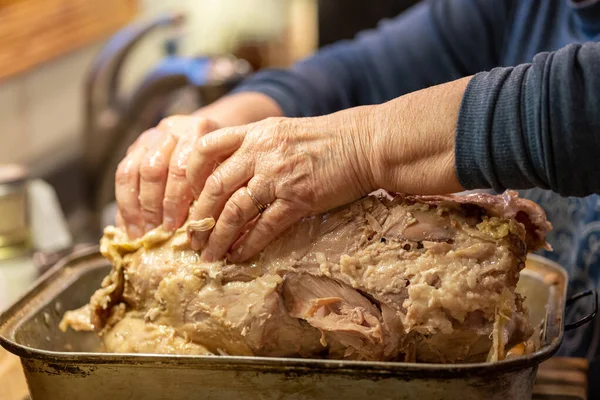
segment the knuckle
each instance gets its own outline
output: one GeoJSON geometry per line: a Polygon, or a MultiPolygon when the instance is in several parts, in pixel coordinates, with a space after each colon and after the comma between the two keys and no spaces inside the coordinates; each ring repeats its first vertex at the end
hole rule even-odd
{"type": "MultiPolygon", "coordinates": [[[[141,165],[144,166],[151,166],[155,165],[161,168],[167,168],[170,163],[170,154],[165,154],[164,149],[158,148],[157,150],[151,151],[144,155],[141,165]]],[[[170,141],[172,136],[168,136],[162,143],[161,146],[165,145],[169,139],[170,141]]]]}
{"type": "Polygon", "coordinates": [[[303,180],[297,181],[295,182],[291,180],[283,180],[277,184],[276,189],[277,196],[293,202],[295,207],[301,209],[306,208],[310,210],[319,205],[319,198],[321,198],[312,184],[303,180]]]}
{"type": "Polygon", "coordinates": [[[134,168],[131,164],[130,160],[128,158],[124,158],[118,165],[115,176],[116,182],[118,184],[127,184],[137,179],[138,172],[137,168],[134,168]]]}
{"type": "Polygon", "coordinates": [[[141,204],[141,212],[144,219],[154,219],[158,217],[159,217],[162,212],[162,208],[158,204],[151,202],[150,203],[146,202],[141,204]]]}
{"type": "Polygon", "coordinates": [[[159,123],[157,127],[160,129],[168,129],[172,127],[181,117],[176,115],[172,115],[162,119],[159,123]]]}
{"type": "Polygon", "coordinates": [[[223,212],[224,222],[231,226],[240,226],[245,222],[246,218],[245,212],[243,210],[233,199],[229,199],[231,200],[227,202],[223,212]]]}
{"type": "Polygon", "coordinates": [[[298,190],[298,198],[302,201],[307,204],[313,205],[317,203],[317,199],[318,197],[315,191],[311,185],[307,183],[303,183],[299,185],[298,190]]]}
{"type": "Polygon", "coordinates": [[[169,177],[179,181],[187,178],[187,170],[185,167],[178,165],[171,165],[169,168],[169,177]]]}
{"type": "Polygon", "coordinates": [[[121,217],[125,220],[128,221],[137,221],[139,216],[139,208],[130,206],[124,205],[120,208],[121,217]]]}
{"type": "Polygon", "coordinates": [[[196,123],[196,127],[197,131],[201,134],[207,133],[215,129],[216,129],[216,123],[213,121],[209,119],[205,118],[199,118],[196,123]]]}
{"type": "Polygon", "coordinates": [[[134,144],[133,152],[134,151],[139,148],[143,148],[147,149],[151,147],[155,144],[161,142],[159,141],[164,141],[166,136],[164,132],[156,128],[151,128],[142,133],[138,138],[134,144]]]}
{"type": "Polygon", "coordinates": [[[264,219],[261,223],[256,226],[258,227],[256,227],[260,234],[264,236],[269,237],[273,236],[276,232],[277,228],[276,227],[276,222],[273,220],[268,219],[264,219]]]}
{"type": "Polygon", "coordinates": [[[117,182],[125,176],[127,172],[126,169],[126,159],[123,159],[118,163],[115,174],[117,182]]]}
{"type": "Polygon", "coordinates": [[[218,198],[224,194],[224,185],[223,180],[219,173],[215,172],[208,177],[205,184],[205,190],[207,195],[212,198],[218,198]]]}
{"type": "Polygon", "coordinates": [[[175,115],[164,118],[159,124],[159,128],[164,131],[173,132],[185,136],[193,135],[198,133],[203,134],[216,129],[216,124],[215,122],[204,117],[180,115],[175,115]]]}
{"type": "Polygon", "coordinates": [[[142,163],[140,167],[140,175],[143,180],[151,182],[156,182],[161,180],[166,177],[167,167],[164,163],[159,161],[155,162],[147,157],[142,163]]]}
{"type": "Polygon", "coordinates": [[[195,173],[193,172],[188,171],[186,175],[185,183],[191,190],[193,195],[196,197],[200,196],[201,193],[205,186],[206,182],[197,177],[195,173]]]}
{"type": "MultiPolygon", "coordinates": [[[[259,197],[266,196],[271,197],[272,190],[271,189],[271,181],[262,175],[259,174],[254,176],[248,186],[256,196],[261,196],[259,197]]],[[[259,198],[260,201],[264,199],[259,198]]]]}
{"type": "Polygon", "coordinates": [[[135,142],[128,146],[127,151],[126,149],[126,154],[129,154],[136,149],[139,144],[139,137],[135,142]]]}

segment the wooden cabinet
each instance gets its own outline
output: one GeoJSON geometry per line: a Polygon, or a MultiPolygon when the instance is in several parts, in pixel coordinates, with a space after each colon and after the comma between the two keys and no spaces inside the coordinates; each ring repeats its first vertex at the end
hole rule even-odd
{"type": "Polygon", "coordinates": [[[137,12],[137,0],[0,0],[0,81],[4,79],[83,46],[108,37],[117,30],[131,21],[137,12]]]}

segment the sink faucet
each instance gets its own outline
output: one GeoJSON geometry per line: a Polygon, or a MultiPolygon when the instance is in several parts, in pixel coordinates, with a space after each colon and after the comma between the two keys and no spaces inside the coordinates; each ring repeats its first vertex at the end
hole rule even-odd
{"type": "Polygon", "coordinates": [[[252,72],[250,64],[231,55],[185,57],[177,56],[178,36],[172,35],[165,44],[166,57],[139,82],[131,93],[123,93],[121,82],[122,67],[132,49],[151,32],[159,28],[179,29],[185,20],[181,14],[168,14],[146,22],[128,26],[113,36],[95,58],[87,77],[85,87],[85,121],[84,132],[86,190],[90,221],[90,228],[100,234],[102,227],[100,223],[102,210],[114,200],[114,176],[118,163],[125,154],[127,148],[141,132],[154,126],[163,118],[178,111],[172,107],[181,106],[182,100],[187,101],[188,111],[192,111],[221,97],[252,72]]]}

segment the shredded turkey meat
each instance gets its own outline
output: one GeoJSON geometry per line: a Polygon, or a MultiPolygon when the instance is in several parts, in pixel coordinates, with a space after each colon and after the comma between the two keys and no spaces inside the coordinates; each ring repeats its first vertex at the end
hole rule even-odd
{"type": "Polygon", "coordinates": [[[199,263],[199,255],[189,248],[188,229],[210,230],[215,225],[213,220],[189,221],[172,235],[158,228],[138,240],[129,240],[123,230],[108,226],[101,241],[101,252],[112,264],[112,269],[86,307],[65,313],[60,329],[95,330],[101,335],[106,350],[110,352],[185,354],[240,355],[433,362],[495,361],[504,358],[507,351],[515,346],[526,346],[533,332],[522,297],[514,291],[528,252],[546,246],[545,236],[550,227],[542,210],[532,202],[518,198],[513,191],[499,196],[480,194],[461,196],[370,196],[327,213],[300,221],[247,264],[199,263]]]}

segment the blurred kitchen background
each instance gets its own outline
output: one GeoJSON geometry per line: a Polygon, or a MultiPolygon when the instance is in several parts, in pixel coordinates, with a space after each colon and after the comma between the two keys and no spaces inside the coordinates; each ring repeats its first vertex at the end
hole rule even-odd
{"type": "Polygon", "coordinates": [[[22,290],[9,271],[21,271],[21,282],[28,282],[78,243],[96,244],[106,220],[105,206],[113,201],[114,170],[129,144],[144,130],[155,125],[165,116],[176,113],[187,113],[222,96],[244,77],[261,68],[284,67],[335,41],[351,38],[360,30],[375,26],[380,19],[394,16],[418,1],[414,0],[19,0],[0,0],[0,165],[17,164],[25,169],[0,169],[0,310],[22,290]],[[15,267],[25,262],[29,268],[15,267]]]}

